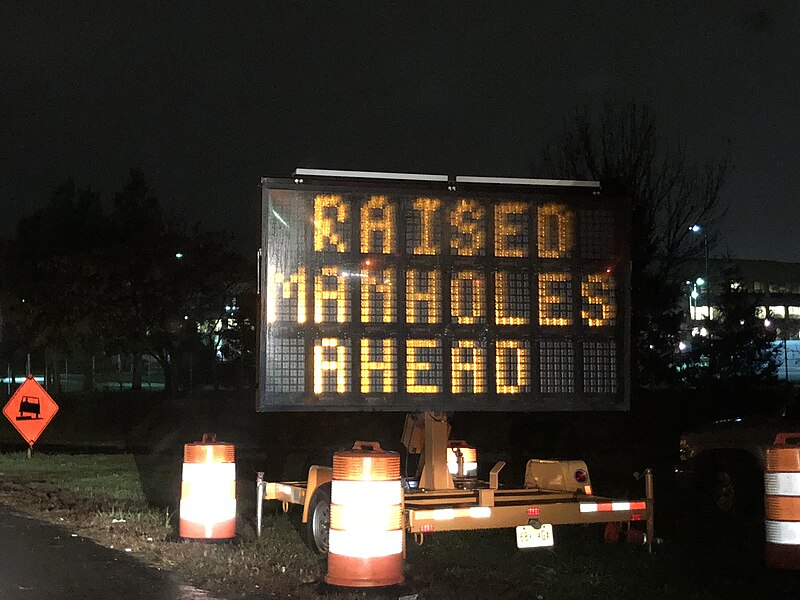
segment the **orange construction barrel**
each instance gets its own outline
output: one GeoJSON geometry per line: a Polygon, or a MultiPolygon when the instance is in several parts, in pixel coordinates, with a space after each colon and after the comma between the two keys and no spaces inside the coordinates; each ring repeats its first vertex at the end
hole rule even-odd
{"type": "Polygon", "coordinates": [[[462,440],[451,440],[448,442],[447,457],[448,470],[453,477],[477,477],[477,450],[462,440]],[[459,473],[459,467],[461,467],[461,473],[459,473]]]}
{"type": "Polygon", "coordinates": [[[223,540],[235,537],[236,521],[236,481],[234,444],[218,442],[215,434],[204,434],[201,442],[185,444],[181,489],[179,535],[183,538],[203,540],[223,540]]]}
{"type": "Polygon", "coordinates": [[[333,475],[331,491],[328,570],[325,580],[328,584],[346,587],[379,587],[403,583],[403,553],[404,537],[402,518],[402,485],[400,475],[400,458],[398,453],[383,451],[377,442],[359,442],[350,450],[335,453],[333,457],[333,475]]]}
{"type": "Polygon", "coordinates": [[[782,433],[777,435],[773,445],[767,448],[765,476],[765,524],[766,542],[765,553],[767,566],[782,569],[800,569],[800,433],[782,433]]]}

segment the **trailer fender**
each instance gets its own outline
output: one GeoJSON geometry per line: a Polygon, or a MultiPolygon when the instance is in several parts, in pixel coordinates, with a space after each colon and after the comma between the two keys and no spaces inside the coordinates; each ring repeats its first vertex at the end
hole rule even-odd
{"type": "Polygon", "coordinates": [[[333,475],[333,471],[332,467],[312,465],[309,470],[304,503],[302,519],[302,523],[307,523],[310,503],[317,488],[332,481],[333,475]]]}

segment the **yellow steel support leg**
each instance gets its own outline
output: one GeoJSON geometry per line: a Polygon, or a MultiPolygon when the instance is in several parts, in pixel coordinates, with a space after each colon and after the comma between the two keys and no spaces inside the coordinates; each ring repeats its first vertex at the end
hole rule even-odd
{"type": "Polygon", "coordinates": [[[447,417],[444,413],[437,413],[428,411],[424,413],[424,446],[422,454],[423,466],[419,483],[419,487],[428,490],[437,490],[454,489],[454,484],[447,465],[447,447],[449,432],[447,417]]]}

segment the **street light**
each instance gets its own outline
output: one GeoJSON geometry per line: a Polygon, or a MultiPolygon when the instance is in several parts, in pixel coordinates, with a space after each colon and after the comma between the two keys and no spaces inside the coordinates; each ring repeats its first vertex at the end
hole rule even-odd
{"type": "Polygon", "coordinates": [[[694,224],[689,227],[689,231],[696,234],[702,233],[703,237],[705,265],[705,278],[697,278],[696,284],[701,286],[705,284],[706,292],[707,314],[707,319],[710,320],[711,314],[710,276],[709,275],[709,255],[707,234],[702,226],[698,224],[694,224]]]}

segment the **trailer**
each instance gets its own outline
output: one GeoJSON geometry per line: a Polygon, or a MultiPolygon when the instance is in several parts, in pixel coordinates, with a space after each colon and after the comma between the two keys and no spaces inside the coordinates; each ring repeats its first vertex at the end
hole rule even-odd
{"type": "MultiPolygon", "coordinates": [[[[477,479],[474,448],[450,438],[450,415],[466,411],[539,412],[564,411],[623,411],[629,409],[630,209],[625,199],[605,195],[597,182],[296,169],[293,177],[262,179],[262,246],[259,265],[261,302],[260,353],[257,411],[386,411],[407,413],[401,440],[406,452],[420,456],[417,470],[402,477],[402,528],[422,542],[426,535],[449,531],[514,527],[519,548],[554,545],[552,525],[642,521],[648,545],[653,543],[653,475],[647,470],[642,497],[633,500],[596,496],[586,463],[581,460],[529,459],[521,488],[509,489],[498,483],[504,461],[492,465],[486,481],[477,479]]],[[[257,528],[261,530],[263,501],[301,506],[311,543],[320,552],[327,552],[333,472],[331,466],[313,465],[302,481],[257,481],[257,528]]],[[[371,444],[357,441],[355,448],[369,452],[371,444]]]]}

